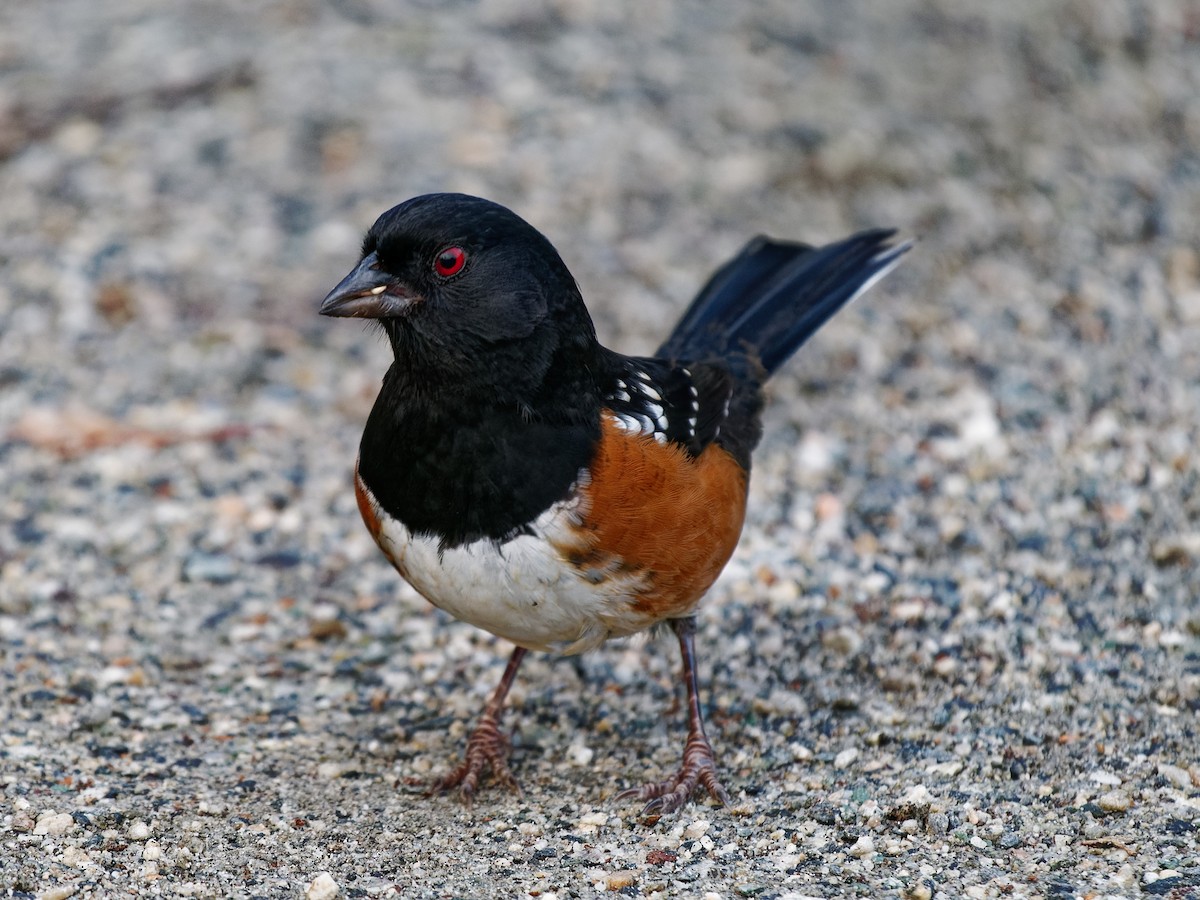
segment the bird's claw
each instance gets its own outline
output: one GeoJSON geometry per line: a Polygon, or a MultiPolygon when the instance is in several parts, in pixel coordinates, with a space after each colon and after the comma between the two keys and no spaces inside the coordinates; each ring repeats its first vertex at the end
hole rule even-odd
{"type": "Polygon", "coordinates": [[[522,792],[519,784],[509,769],[508,760],[510,749],[510,740],[500,731],[496,718],[485,714],[469,738],[463,761],[447,774],[431,784],[427,792],[427,796],[439,794],[457,787],[465,805],[470,806],[481,778],[485,771],[490,768],[493,782],[506,786],[521,796],[522,792]]]}
{"type": "Polygon", "coordinates": [[[616,796],[618,800],[635,799],[648,801],[641,811],[642,816],[673,813],[690,801],[697,788],[701,786],[707,790],[710,796],[724,806],[730,805],[730,797],[718,779],[712,748],[704,736],[691,735],[685,749],[681,766],[678,772],[670,778],[623,791],[616,796]]]}

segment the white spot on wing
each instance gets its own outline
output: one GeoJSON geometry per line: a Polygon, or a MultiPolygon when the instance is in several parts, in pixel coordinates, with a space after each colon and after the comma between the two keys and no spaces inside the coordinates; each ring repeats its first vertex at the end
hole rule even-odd
{"type": "Polygon", "coordinates": [[[613,417],[615,422],[620,429],[628,433],[640,434],[642,431],[642,425],[634,416],[625,414],[615,414],[613,417]]]}

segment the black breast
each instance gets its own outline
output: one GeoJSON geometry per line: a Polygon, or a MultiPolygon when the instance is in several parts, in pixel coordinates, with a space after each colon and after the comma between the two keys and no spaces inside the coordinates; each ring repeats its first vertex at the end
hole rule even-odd
{"type": "Polygon", "coordinates": [[[385,511],[415,533],[435,536],[444,549],[482,539],[504,541],[522,533],[542,512],[565,497],[590,459],[600,435],[599,416],[568,415],[550,419],[512,408],[482,404],[436,409],[407,407],[401,411],[389,404],[386,385],[369,417],[360,447],[359,474],[385,511]]]}

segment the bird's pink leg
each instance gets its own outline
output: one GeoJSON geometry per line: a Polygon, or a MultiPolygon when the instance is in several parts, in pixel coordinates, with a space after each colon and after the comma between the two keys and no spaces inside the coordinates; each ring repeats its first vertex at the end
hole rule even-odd
{"type": "Polygon", "coordinates": [[[729,802],[728,794],[718,779],[712,747],[706,735],[700,706],[696,673],[694,642],[695,618],[671,619],[671,625],[679,640],[682,659],[682,673],[687,692],[688,704],[688,736],[683,753],[681,766],[677,773],[668,779],[620,792],[618,799],[634,798],[648,801],[642,812],[643,815],[674,812],[690,800],[698,786],[703,786],[714,799],[727,806],[729,802]]]}
{"type": "Polygon", "coordinates": [[[458,787],[464,802],[470,805],[482,774],[490,766],[494,781],[505,785],[520,794],[522,790],[508,767],[510,740],[499,730],[499,723],[504,704],[521,662],[527,652],[526,648],[516,647],[510,657],[504,673],[468,741],[463,761],[449,773],[430,785],[429,794],[439,793],[458,787]]]}

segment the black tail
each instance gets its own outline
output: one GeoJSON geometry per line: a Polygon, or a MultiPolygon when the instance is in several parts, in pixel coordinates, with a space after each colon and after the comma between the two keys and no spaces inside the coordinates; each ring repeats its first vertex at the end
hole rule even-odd
{"type": "Polygon", "coordinates": [[[877,228],[820,248],[757,237],[711,277],[656,355],[676,359],[700,359],[747,354],[756,355],[769,376],[812,335],[843,306],[888,272],[911,245],[907,243],[892,247],[888,242],[896,231],[877,228]]]}

